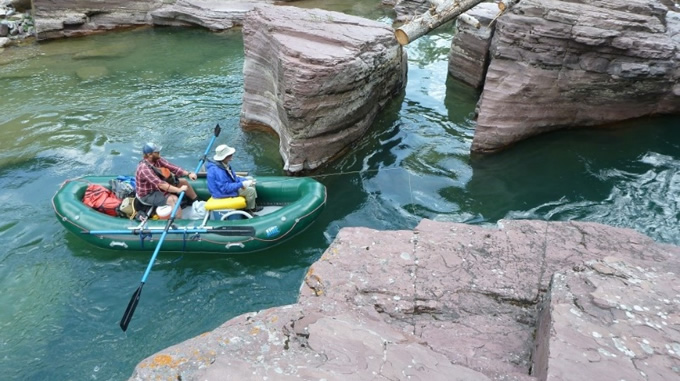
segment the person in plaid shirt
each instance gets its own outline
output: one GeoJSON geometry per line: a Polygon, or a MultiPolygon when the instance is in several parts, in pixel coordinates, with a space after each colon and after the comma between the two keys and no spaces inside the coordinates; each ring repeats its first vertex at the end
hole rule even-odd
{"type": "MultiPolygon", "coordinates": [[[[187,176],[192,180],[196,180],[197,175],[171,163],[160,156],[160,151],[162,147],[152,143],[146,143],[143,147],[143,158],[138,165],[135,176],[136,178],[136,196],[143,204],[151,206],[159,206],[168,205],[174,208],[178,198],[179,193],[184,192],[189,201],[192,202],[196,200],[197,194],[187,180],[179,177],[187,176]]],[[[177,209],[176,218],[181,218],[181,208],[177,209]]]]}

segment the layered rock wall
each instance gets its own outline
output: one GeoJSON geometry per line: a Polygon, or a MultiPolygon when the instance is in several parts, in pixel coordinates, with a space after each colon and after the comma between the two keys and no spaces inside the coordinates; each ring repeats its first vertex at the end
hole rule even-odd
{"type": "Polygon", "coordinates": [[[494,28],[491,23],[500,11],[495,3],[482,3],[464,13],[480,22],[478,27],[462,22],[460,18],[456,19],[456,32],[453,38],[448,58],[448,71],[451,76],[475,88],[479,88],[483,86],[489,59],[488,53],[494,28]]]}
{"type": "Polygon", "coordinates": [[[274,0],[257,0],[253,1],[243,0],[238,1],[212,0],[179,0],[171,4],[166,5],[150,13],[154,25],[181,26],[200,26],[215,31],[219,31],[242,25],[245,17],[246,13],[253,9],[256,4],[265,4],[272,3],[274,0]]]}
{"type": "Polygon", "coordinates": [[[150,24],[149,12],[163,5],[163,0],[108,0],[104,1],[98,0],[33,0],[36,34],[37,39],[41,40],[90,34],[97,31],[103,31],[127,26],[144,25],[150,24]]]}
{"type": "Polygon", "coordinates": [[[196,26],[218,31],[241,25],[246,13],[256,5],[272,3],[274,0],[177,0],[173,1],[155,0],[33,0],[35,14],[37,39],[41,40],[82,35],[124,27],[150,25],[181,26],[196,26]]]}
{"type": "Polygon", "coordinates": [[[429,0],[394,0],[393,3],[394,9],[397,16],[395,21],[400,22],[406,22],[414,17],[424,13],[430,8],[431,4],[429,0]]]}
{"type": "Polygon", "coordinates": [[[284,171],[294,173],[317,168],[347,149],[367,132],[378,112],[389,100],[402,91],[406,84],[407,62],[405,53],[394,37],[392,28],[382,23],[336,12],[281,6],[260,6],[246,15],[243,30],[245,56],[244,67],[244,95],[241,114],[241,125],[246,128],[267,128],[276,132],[280,139],[280,153],[284,161],[284,171]]]}
{"type": "Polygon", "coordinates": [[[234,380],[399,380],[458,381],[511,380],[656,380],[675,379],[680,373],[680,302],[680,247],[658,244],[637,232],[592,223],[529,221],[499,221],[497,228],[423,220],[414,231],[377,231],[365,228],[343,228],[330,246],[310,268],[303,282],[297,304],[242,315],[207,333],[151,356],[138,364],[131,379],[234,380]]]}
{"type": "Polygon", "coordinates": [[[680,114],[680,9],[675,2],[667,0],[610,0],[597,2],[574,0],[523,0],[498,19],[490,53],[492,57],[478,108],[477,126],[471,149],[477,152],[494,152],[525,138],[549,131],[569,127],[597,126],[628,119],[658,114],[680,114]]]}

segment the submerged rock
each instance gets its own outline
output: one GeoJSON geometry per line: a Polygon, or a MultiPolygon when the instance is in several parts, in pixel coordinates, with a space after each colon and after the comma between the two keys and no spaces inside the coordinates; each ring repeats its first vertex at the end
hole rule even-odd
{"type": "Polygon", "coordinates": [[[317,168],[348,148],[367,132],[379,110],[405,87],[407,68],[406,53],[396,41],[391,27],[382,23],[336,12],[281,6],[260,6],[246,15],[243,31],[245,56],[244,69],[244,95],[240,123],[244,127],[273,129],[280,137],[280,152],[285,162],[284,169],[291,173],[317,168]]]}
{"type": "Polygon", "coordinates": [[[659,244],[632,230],[615,228],[593,223],[501,220],[496,228],[423,220],[414,231],[377,231],[365,228],[344,228],[306,275],[297,304],[240,315],[212,331],[157,353],[138,364],[131,379],[238,380],[286,379],[367,380],[535,380],[546,375],[581,380],[632,379],[636,368],[653,378],[666,379],[677,373],[680,362],[677,349],[680,302],[677,275],[680,270],[680,247],[659,244]]]}
{"type": "Polygon", "coordinates": [[[134,45],[126,42],[122,42],[120,43],[112,44],[101,47],[90,49],[80,52],[74,54],[73,58],[77,60],[89,59],[108,58],[115,58],[124,57],[130,54],[134,49],[134,45]]]}
{"type": "Polygon", "coordinates": [[[103,66],[89,66],[87,67],[83,67],[76,70],[76,74],[79,79],[84,80],[94,80],[99,79],[105,77],[109,75],[109,69],[103,66]]]}

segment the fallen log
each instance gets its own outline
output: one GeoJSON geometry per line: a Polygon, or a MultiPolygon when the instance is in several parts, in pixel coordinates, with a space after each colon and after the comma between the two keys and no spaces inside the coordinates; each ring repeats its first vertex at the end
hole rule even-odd
{"type": "Polygon", "coordinates": [[[493,20],[489,23],[489,27],[491,27],[502,14],[509,10],[509,8],[518,2],[520,0],[501,0],[497,3],[499,10],[499,12],[493,20]]]}
{"type": "Polygon", "coordinates": [[[509,9],[510,7],[519,2],[519,0],[499,0],[498,3],[498,7],[500,11],[505,11],[509,9]]]}
{"type": "Polygon", "coordinates": [[[464,13],[459,16],[458,19],[459,22],[463,22],[472,26],[477,29],[480,29],[481,25],[480,21],[475,18],[464,13]]]}
{"type": "Polygon", "coordinates": [[[434,9],[435,12],[440,12],[445,8],[451,5],[449,0],[429,0],[429,2],[434,9]]]}
{"type": "Polygon", "coordinates": [[[427,12],[417,17],[398,28],[395,32],[395,36],[398,42],[403,46],[430,32],[443,24],[455,18],[485,0],[470,0],[450,1],[448,4],[441,1],[434,0],[433,5],[427,12]]]}

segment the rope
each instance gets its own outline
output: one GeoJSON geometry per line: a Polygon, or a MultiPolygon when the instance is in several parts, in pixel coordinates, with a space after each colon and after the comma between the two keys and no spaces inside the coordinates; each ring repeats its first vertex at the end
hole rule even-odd
{"type": "Polygon", "coordinates": [[[413,196],[413,192],[411,182],[411,177],[409,173],[408,180],[409,188],[409,192],[411,200],[411,213],[414,214],[415,214],[414,206],[415,204],[413,196]]]}
{"type": "MultiPolygon", "coordinates": [[[[311,178],[323,178],[333,176],[356,175],[360,175],[368,173],[375,173],[387,171],[400,170],[406,171],[409,176],[409,184],[411,175],[407,169],[399,167],[394,167],[392,168],[368,169],[364,170],[350,171],[343,171],[325,174],[314,175],[304,176],[311,178]]],[[[258,181],[258,183],[274,183],[281,182],[292,181],[296,180],[296,177],[291,177],[286,179],[278,180],[258,181]]]]}

